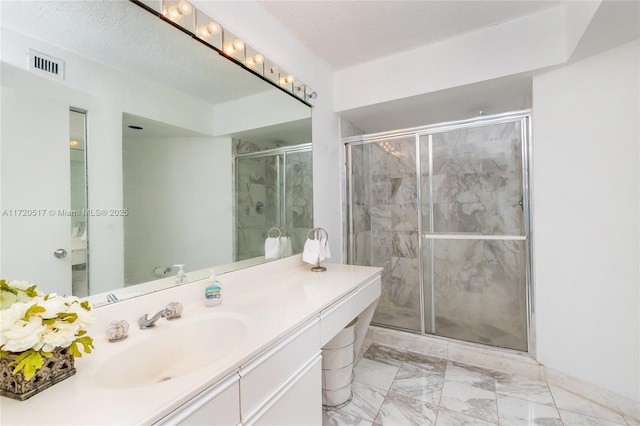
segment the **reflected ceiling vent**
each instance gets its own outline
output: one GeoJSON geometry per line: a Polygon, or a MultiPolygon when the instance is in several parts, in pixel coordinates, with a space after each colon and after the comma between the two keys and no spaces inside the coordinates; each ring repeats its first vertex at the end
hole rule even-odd
{"type": "Polygon", "coordinates": [[[61,59],[55,58],[29,48],[29,70],[55,78],[60,80],[64,80],[64,61],[61,59]]]}

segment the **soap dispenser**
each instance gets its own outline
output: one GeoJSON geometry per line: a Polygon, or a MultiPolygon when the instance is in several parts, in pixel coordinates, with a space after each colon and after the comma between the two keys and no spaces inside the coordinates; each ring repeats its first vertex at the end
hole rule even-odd
{"type": "Polygon", "coordinates": [[[186,277],[184,269],[183,269],[185,265],[183,264],[176,264],[172,266],[179,268],[179,269],[175,278],[175,284],[183,284],[186,279],[186,277]]]}
{"type": "Polygon", "coordinates": [[[222,287],[220,283],[216,278],[214,269],[210,269],[210,274],[205,290],[205,307],[212,307],[220,305],[222,302],[222,287]]]}

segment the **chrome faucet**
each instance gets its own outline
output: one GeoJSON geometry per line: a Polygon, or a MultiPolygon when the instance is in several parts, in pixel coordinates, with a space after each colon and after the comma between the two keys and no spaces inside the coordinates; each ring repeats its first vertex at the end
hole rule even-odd
{"type": "Polygon", "coordinates": [[[154,327],[156,322],[160,318],[167,318],[167,320],[172,320],[180,318],[183,309],[182,305],[178,302],[170,303],[163,309],[158,312],[149,319],[147,313],[138,319],[139,329],[148,329],[154,327]]]}

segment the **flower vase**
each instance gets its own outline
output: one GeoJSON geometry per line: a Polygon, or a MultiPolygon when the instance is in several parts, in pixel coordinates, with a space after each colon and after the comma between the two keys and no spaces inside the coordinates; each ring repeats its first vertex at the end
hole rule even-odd
{"type": "Polygon", "coordinates": [[[74,356],[70,353],[68,348],[57,348],[52,351],[53,355],[49,358],[45,358],[43,366],[35,374],[30,380],[26,380],[22,371],[12,374],[14,366],[8,365],[15,360],[19,354],[9,354],[0,358],[0,395],[19,400],[25,400],[38,393],[75,374],[76,370],[74,366],[74,356]]]}

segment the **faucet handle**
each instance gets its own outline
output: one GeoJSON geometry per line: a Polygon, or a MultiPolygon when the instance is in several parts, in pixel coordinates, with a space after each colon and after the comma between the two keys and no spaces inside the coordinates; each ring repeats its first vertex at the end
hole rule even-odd
{"type": "Polygon", "coordinates": [[[128,337],[127,333],[129,329],[129,323],[125,320],[118,321],[112,321],[108,327],[106,332],[108,340],[110,343],[122,341],[128,337]]]}
{"type": "Polygon", "coordinates": [[[171,320],[178,319],[180,318],[183,311],[183,306],[178,302],[172,302],[167,305],[165,309],[167,313],[166,318],[167,320],[171,320]]]}

